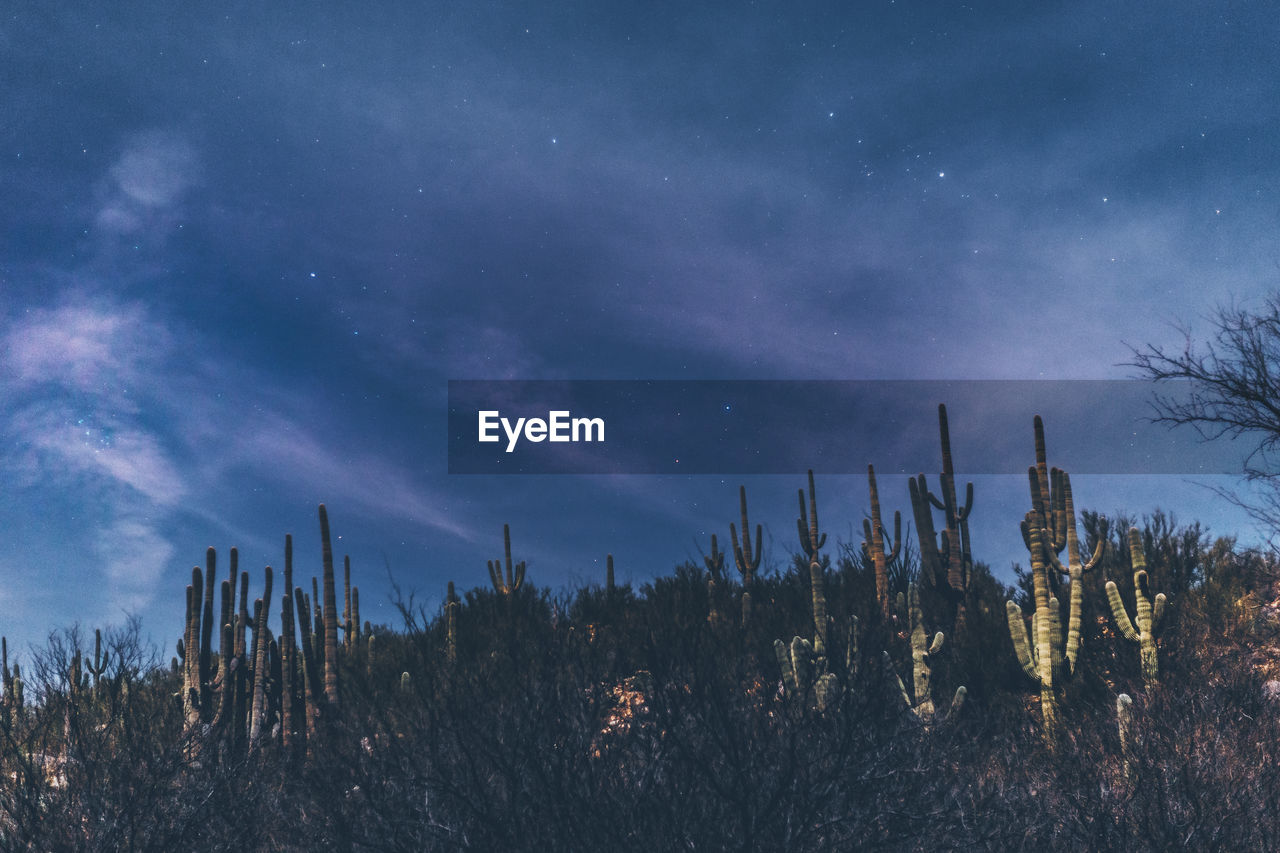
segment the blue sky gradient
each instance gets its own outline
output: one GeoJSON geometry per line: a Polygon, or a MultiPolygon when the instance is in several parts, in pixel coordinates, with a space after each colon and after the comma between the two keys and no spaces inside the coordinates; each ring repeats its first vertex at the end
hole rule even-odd
{"type": "MultiPolygon", "coordinates": [[[[179,634],[184,585],[207,545],[240,548],[243,568],[281,563],[284,533],[293,532],[304,576],[319,564],[316,504],[325,502],[361,585],[364,616],[393,623],[387,573],[431,605],[451,578],[465,588],[482,583],[506,522],[536,584],[600,581],[605,552],[616,554],[620,576],[640,583],[691,557],[735,517],[738,476],[449,477],[444,410],[447,379],[1053,379],[1130,377],[1127,343],[1180,345],[1179,322],[1203,336],[1214,304],[1260,305],[1277,280],[1278,19],[1254,4],[960,4],[923,2],[702,4],[647,3],[225,4],[211,10],[148,4],[15,2],[0,20],[0,401],[0,530],[0,629],[18,646],[77,621],[93,627],[136,613],[167,650],[179,634]]],[[[1141,514],[1157,506],[1256,541],[1244,518],[1200,486],[1167,476],[1075,478],[1076,505],[1141,514]]],[[[1020,553],[1021,478],[978,477],[974,551],[1004,574],[1020,553]]],[[[790,562],[796,477],[749,477],[753,516],[770,526],[772,565],[790,562]]],[[[824,517],[837,539],[860,540],[866,478],[820,478],[824,517]]],[[[880,480],[886,508],[909,512],[904,477],[880,480]]]]}

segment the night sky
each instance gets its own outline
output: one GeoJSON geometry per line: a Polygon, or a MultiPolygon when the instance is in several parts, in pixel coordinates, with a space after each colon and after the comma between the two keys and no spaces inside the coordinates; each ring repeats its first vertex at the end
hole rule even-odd
{"type": "MultiPolygon", "coordinates": [[[[16,2],[0,16],[0,627],[18,645],[77,622],[91,629],[136,613],[168,657],[181,626],[184,587],[207,546],[237,547],[259,590],[263,564],[282,565],[284,533],[294,533],[299,571],[319,573],[317,503],[325,502],[361,589],[364,618],[394,624],[388,577],[433,611],[449,578],[465,589],[488,581],[484,562],[500,555],[504,521],[534,584],[556,586],[602,580],[605,553],[615,553],[620,578],[640,583],[698,555],[736,516],[738,482],[747,482],[754,518],[768,526],[766,567],[790,563],[798,476],[450,476],[445,423],[448,379],[1089,379],[1130,377],[1128,344],[1181,345],[1180,322],[1203,337],[1215,304],[1257,305],[1278,279],[1279,20],[1266,4],[1107,4],[803,3],[219,4],[216,10],[152,3],[16,2]]],[[[1158,506],[1251,541],[1256,535],[1238,513],[1184,476],[1077,476],[1076,505],[1143,515],[1158,506]]],[[[1004,577],[1020,554],[1025,478],[975,476],[974,550],[1004,577]]],[[[832,539],[860,542],[866,479],[819,475],[819,498],[832,539]]],[[[884,509],[910,515],[904,477],[881,477],[884,509]]],[[[1030,410],[1014,419],[1032,462],[1030,410]]],[[[931,411],[917,429],[936,434],[931,411]]]]}

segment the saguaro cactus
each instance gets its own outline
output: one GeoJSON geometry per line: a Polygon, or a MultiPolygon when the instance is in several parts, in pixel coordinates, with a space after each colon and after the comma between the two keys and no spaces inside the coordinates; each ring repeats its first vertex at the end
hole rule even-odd
{"type": "MultiPolygon", "coordinates": [[[[1031,638],[1019,606],[1010,600],[1006,605],[1010,634],[1018,659],[1027,675],[1040,686],[1045,737],[1052,744],[1057,740],[1059,711],[1055,686],[1075,673],[1081,635],[1081,615],[1083,604],[1083,574],[1096,564],[1102,553],[1101,543],[1088,563],[1081,560],[1069,474],[1054,468],[1053,479],[1058,485],[1060,510],[1052,511],[1052,501],[1046,501],[1038,468],[1032,465],[1028,472],[1033,507],[1022,523],[1032,569],[1033,593],[1036,609],[1031,618],[1031,638]],[[1050,588],[1049,565],[1062,568],[1053,550],[1053,532],[1050,527],[1061,529],[1068,556],[1067,571],[1071,579],[1067,635],[1063,638],[1060,605],[1050,588]]],[[[1043,431],[1037,416],[1037,457],[1043,457],[1043,431]]]]}
{"type": "MultiPolygon", "coordinates": [[[[838,676],[828,670],[827,648],[829,633],[829,621],[820,551],[826,540],[826,534],[819,531],[813,471],[808,471],[809,495],[808,512],[806,508],[804,489],[799,492],[800,515],[796,522],[802,548],[809,560],[814,639],[810,641],[796,635],[789,645],[780,639],[774,641],[775,652],[783,677],[785,686],[796,693],[812,688],[819,708],[824,710],[835,699],[839,688],[838,676]]],[[[857,621],[855,616],[850,621],[845,668],[851,668],[856,655],[857,621]]]]}
{"type": "Polygon", "coordinates": [[[329,526],[326,508],[322,503],[319,508],[322,544],[324,660],[324,688],[326,699],[330,705],[337,706],[340,701],[338,666],[338,641],[337,637],[338,623],[338,615],[336,601],[336,586],[334,565],[329,526]]]}
{"type": "Polygon", "coordinates": [[[1142,672],[1145,685],[1152,685],[1158,681],[1158,654],[1156,636],[1162,627],[1166,598],[1162,592],[1151,599],[1145,556],[1142,546],[1141,535],[1137,528],[1129,529],[1129,542],[1134,582],[1136,612],[1135,619],[1131,621],[1116,584],[1112,581],[1107,582],[1106,587],[1109,603],[1118,629],[1124,638],[1139,645],[1142,672]]]}
{"type": "Polygon", "coordinates": [[[23,702],[23,693],[22,682],[19,665],[15,662],[11,669],[9,663],[6,637],[0,637],[0,672],[3,678],[3,695],[0,699],[0,704],[3,708],[8,722],[12,723],[14,709],[21,710],[23,702]]]}
{"type": "Polygon", "coordinates": [[[488,561],[488,568],[491,581],[496,591],[504,595],[510,595],[518,590],[525,580],[526,563],[523,561],[513,566],[509,525],[504,524],[504,538],[505,576],[503,572],[503,563],[499,561],[488,561]]]}
{"type": "Polygon", "coordinates": [[[207,718],[207,688],[201,667],[202,651],[201,617],[203,593],[203,574],[197,565],[192,568],[192,583],[186,587],[186,611],[184,637],[178,648],[178,654],[183,662],[182,672],[183,676],[182,692],[185,726],[189,732],[207,718]]]}
{"type": "Polygon", "coordinates": [[[718,545],[716,535],[712,533],[710,554],[702,556],[708,572],[707,586],[709,606],[708,621],[713,625],[719,625],[724,619],[719,607],[719,584],[723,581],[725,565],[724,553],[718,550],[718,545]]]}
{"type": "Polygon", "coordinates": [[[797,525],[803,551],[810,560],[810,578],[815,632],[814,649],[817,655],[824,657],[828,630],[828,622],[823,571],[819,553],[827,538],[826,533],[819,533],[819,527],[813,471],[808,470],[809,512],[806,517],[804,489],[799,491],[799,514],[797,525]]]}
{"type": "Polygon", "coordinates": [[[311,608],[301,587],[295,587],[294,598],[297,614],[297,626],[299,633],[299,648],[302,654],[302,663],[306,740],[312,741],[318,733],[321,702],[323,696],[319,663],[313,636],[311,608]]]}
{"type": "Polygon", "coordinates": [[[1133,737],[1133,700],[1128,694],[1122,693],[1117,695],[1116,703],[1117,727],[1119,737],[1123,771],[1126,777],[1130,776],[1132,771],[1131,756],[1133,737]]]}
{"type": "Polygon", "coordinates": [[[751,546],[745,486],[740,486],[740,515],[742,527],[741,546],[734,525],[730,524],[732,546],[736,565],[742,577],[743,592],[742,597],[742,621],[744,626],[748,625],[751,609],[751,589],[754,585],[755,575],[761,561],[762,551],[762,526],[756,525],[754,552],[751,546]]]}
{"type": "Polygon", "coordinates": [[[871,510],[871,519],[864,519],[864,538],[863,546],[874,567],[877,600],[880,606],[882,619],[887,623],[890,617],[890,605],[888,567],[901,553],[901,514],[896,510],[894,514],[894,526],[893,547],[891,551],[886,549],[886,532],[881,520],[881,510],[873,465],[868,465],[868,476],[871,510]]]}
{"type": "MultiPolygon", "coordinates": [[[[921,722],[927,724],[933,720],[936,712],[931,690],[932,660],[943,649],[946,635],[940,631],[935,634],[930,642],[923,624],[924,620],[917,587],[914,582],[909,584],[906,605],[910,633],[908,638],[912,654],[912,674],[913,692],[909,694],[900,676],[894,673],[904,703],[921,722]]],[[[952,714],[957,712],[962,705],[967,694],[966,688],[962,686],[956,690],[951,707],[952,714]]]]}
{"type": "MultiPolygon", "coordinates": [[[[457,621],[460,605],[455,590],[454,582],[449,580],[445,606],[446,628],[446,656],[448,663],[452,664],[456,663],[457,655],[457,621]]],[[[370,636],[370,642],[374,639],[370,636]]]]}
{"type": "Polygon", "coordinates": [[[258,745],[265,722],[267,710],[266,684],[268,665],[268,647],[270,643],[268,625],[273,576],[272,568],[268,565],[265,569],[264,596],[255,602],[255,619],[253,665],[254,672],[249,727],[249,741],[251,748],[258,745]]]}
{"type": "Polygon", "coordinates": [[[968,523],[973,503],[973,483],[967,483],[963,507],[957,498],[946,407],[940,403],[938,407],[943,466],[939,481],[940,496],[928,490],[926,476],[922,473],[909,483],[910,496],[921,547],[922,570],[931,580],[940,579],[956,607],[955,625],[958,632],[963,627],[972,566],[968,523]],[[939,536],[935,533],[931,505],[942,511],[945,528],[939,536]]]}
{"type": "MultiPolygon", "coordinates": [[[[1060,469],[1047,466],[1043,421],[1037,414],[1034,419],[1036,466],[1028,472],[1033,506],[1020,525],[1025,546],[1031,550],[1029,530],[1034,525],[1041,531],[1040,544],[1050,586],[1050,593],[1054,595],[1061,574],[1067,574],[1070,580],[1071,612],[1080,613],[1083,594],[1082,575],[1090,571],[1098,564],[1105,546],[1105,537],[1100,538],[1088,562],[1080,562],[1068,474],[1060,469]],[[1068,546],[1076,548],[1076,557],[1072,558],[1069,549],[1067,566],[1063,565],[1059,556],[1068,546]]],[[[1079,624],[1069,625],[1069,631],[1079,632],[1079,624]]]]}
{"type": "Polygon", "coordinates": [[[95,638],[93,659],[87,663],[86,668],[92,676],[92,681],[95,691],[99,690],[102,676],[107,673],[111,653],[102,651],[102,638],[100,629],[95,629],[95,638]]]}

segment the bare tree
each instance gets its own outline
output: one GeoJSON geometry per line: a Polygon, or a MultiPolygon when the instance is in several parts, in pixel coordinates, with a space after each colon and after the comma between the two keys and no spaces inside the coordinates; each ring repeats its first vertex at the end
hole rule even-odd
{"type": "Polygon", "coordinates": [[[1226,437],[1254,442],[1243,464],[1245,481],[1261,486],[1249,497],[1218,489],[1219,493],[1244,509],[1275,536],[1280,536],[1280,418],[1280,293],[1275,293],[1257,311],[1231,306],[1219,306],[1211,317],[1215,332],[1208,341],[1196,345],[1188,327],[1181,328],[1186,342],[1180,352],[1156,346],[1130,347],[1134,360],[1129,363],[1149,379],[1159,382],[1182,380],[1177,392],[1155,394],[1156,422],[1174,426],[1191,424],[1206,441],[1226,437]]]}

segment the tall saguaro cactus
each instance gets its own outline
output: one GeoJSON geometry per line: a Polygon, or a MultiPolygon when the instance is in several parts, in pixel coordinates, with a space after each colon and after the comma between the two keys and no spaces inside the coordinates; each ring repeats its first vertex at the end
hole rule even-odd
{"type": "Polygon", "coordinates": [[[265,724],[268,698],[266,694],[267,683],[269,635],[268,624],[271,601],[273,574],[271,566],[266,566],[265,571],[265,581],[263,597],[255,602],[255,619],[253,665],[254,674],[249,725],[249,742],[251,747],[257,747],[265,724]]]}
{"type": "Polygon", "coordinates": [[[799,516],[797,520],[797,527],[802,547],[810,562],[810,577],[815,631],[814,650],[819,657],[825,657],[828,623],[823,572],[819,553],[827,538],[827,534],[819,532],[815,485],[813,471],[808,470],[809,511],[806,517],[804,489],[799,491],[799,516]]]}
{"type": "Polygon", "coordinates": [[[294,709],[296,657],[297,653],[293,615],[292,574],[292,535],[286,535],[284,573],[284,592],[281,598],[281,633],[279,644],[281,657],[280,714],[282,744],[287,750],[293,748],[295,741],[295,718],[294,709]]]}
{"type": "Polygon", "coordinates": [[[503,570],[503,563],[499,561],[488,561],[488,568],[491,581],[496,591],[503,595],[510,595],[518,590],[524,581],[527,564],[523,561],[513,566],[509,525],[504,524],[504,538],[505,576],[503,570]]]}
{"type": "MultiPolygon", "coordinates": [[[[795,635],[789,645],[780,639],[774,641],[775,653],[787,688],[797,693],[812,688],[819,708],[824,710],[834,699],[839,686],[837,676],[828,670],[827,650],[829,625],[825,588],[820,552],[827,538],[819,529],[813,471],[808,472],[809,500],[807,513],[803,488],[799,493],[799,515],[797,526],[802,548],[809,560],[814,637],[812,641],[795,635]]],[[[846,663],[850,668],[856,655],[857,617],[850,621],[846,663]]]]}
{"type": "Polygon", "coordinates": [[[1107,581],[1106,590],[1114,619],[1122,636],[1139,646],[1142,672],[1145,685],[1152,685],[1158,681],[1158,654],[1156,636],[1161,629],[1165,609],[1166,597],[1162,592],[1152,599],[1140,531],[1135,526],[1129,529],[1129,543],[1132,567],[1134,572],[1135,618],[1131,621],[1115,581],[1107,581]]]}
{"type": "Polygon", "coordinates": [[[460,605],[455,590],[454,581],[448,581],[445,607],[446,625],[446,658],[449,664],[457,663],[457,621],[460,605]]]}
{"type": "Polygon", "coordinates": [[[324,690],[326,699],[331,706],[338,706],[340,699],[338,669],[338,641],[337,637],[338,619],[336,600],[336,583],[328,517],[325,506],[321,503],[319,510],[322,544],[323,590],[324,670],[324,690]]]}
{"type": "MultiPolygon", "coordinates": [[[[1010,635],[1019,661],[1027,675],[1039,686],[1045,736],[1051,744],[1056,741],[1059,730],[1059,709],[1055,687],[1075,672],[1081,636],[1081,616],[1083,605],[1083,574],[1094,567],[1102,554],[1101,543],[1087,564],[1081,559],[1069,474],[1054,468],[1051,481],[1057,484],[1056,500],[1047,500],[1040,473],[1035,465],[1027,469],[1033,507],[1021,524],[1031,561],[1035,610],[1032,616],[1030,637],[1020,608],[1011,600],[1006,605],[1010,635]],[[1071,580],[1067,632],[1063,637],[1060,604],[1050,587],[1049,572],[1051,566],[1063,569],[1053,549],[1055,529],[1060,531],[1068,554],[1067,571],[1071,580]],[[1051,505],[1056,501],[1060,506],[1056,511],[1051,505]]],[[[1043,428],[1036,417],[1037,460],[1043,458],[1043,428]]]]}
{"type": "Polygon", "coordinates": [[[909,483],[910,496],[921,547],[922,570],[931,579],[942,579],[950,598],[956,605],[956,630],[962,629],[965,621],[965,607],[970,583],[972,564],[968,523],[973,503],[973,483],[967,483],[963,507],[957,497],[946,407],[941,403],[938,408],[943,467],[939,480],[940,496],[928,490],[926,476],[922,473],[909,483]],[[942,511],[945,528],[939,536],[935,531],[932,508],[942,511]]]}
{"type": "Polygon", "coordinates": [[[702,556],[708,572],[707,586],[709,605],[708,621],[713,625],[721,624],[723,617],[719,607],[719,583],[723,581],[725,568],[725,554],[719,550],[716,535],[712,533],[710,554],[702,556]]]}
{"type": "Polygon", "coordinates": [[[761,561],[762,551],[762,525],[756,524],[754,552],[751,546],[745,486],[740,486],[740,515],[742,527],[741,545],[734,524],[730,524],[732,546],[736,565],[742,577],[743,590],[742,599],[742,621],[744,626],[748,624],[751,610],[751,589],[754,585],[755,575],[761,561]]]}
{"type": "Polygon", "coordinates": [[[890,616],[890,605],[888,565],[896,559],[901,552],[901,513],[894,511],[894,533],[892,550],[886,550],[886,532],[881,520],[881,509],[873,464],[868,466],[868,476],[871,510],[871,519],[864,519],[864,548],[871,560],[874,568],[877,600],[880,607],[882,620],[888,623],[890,616]]]}

